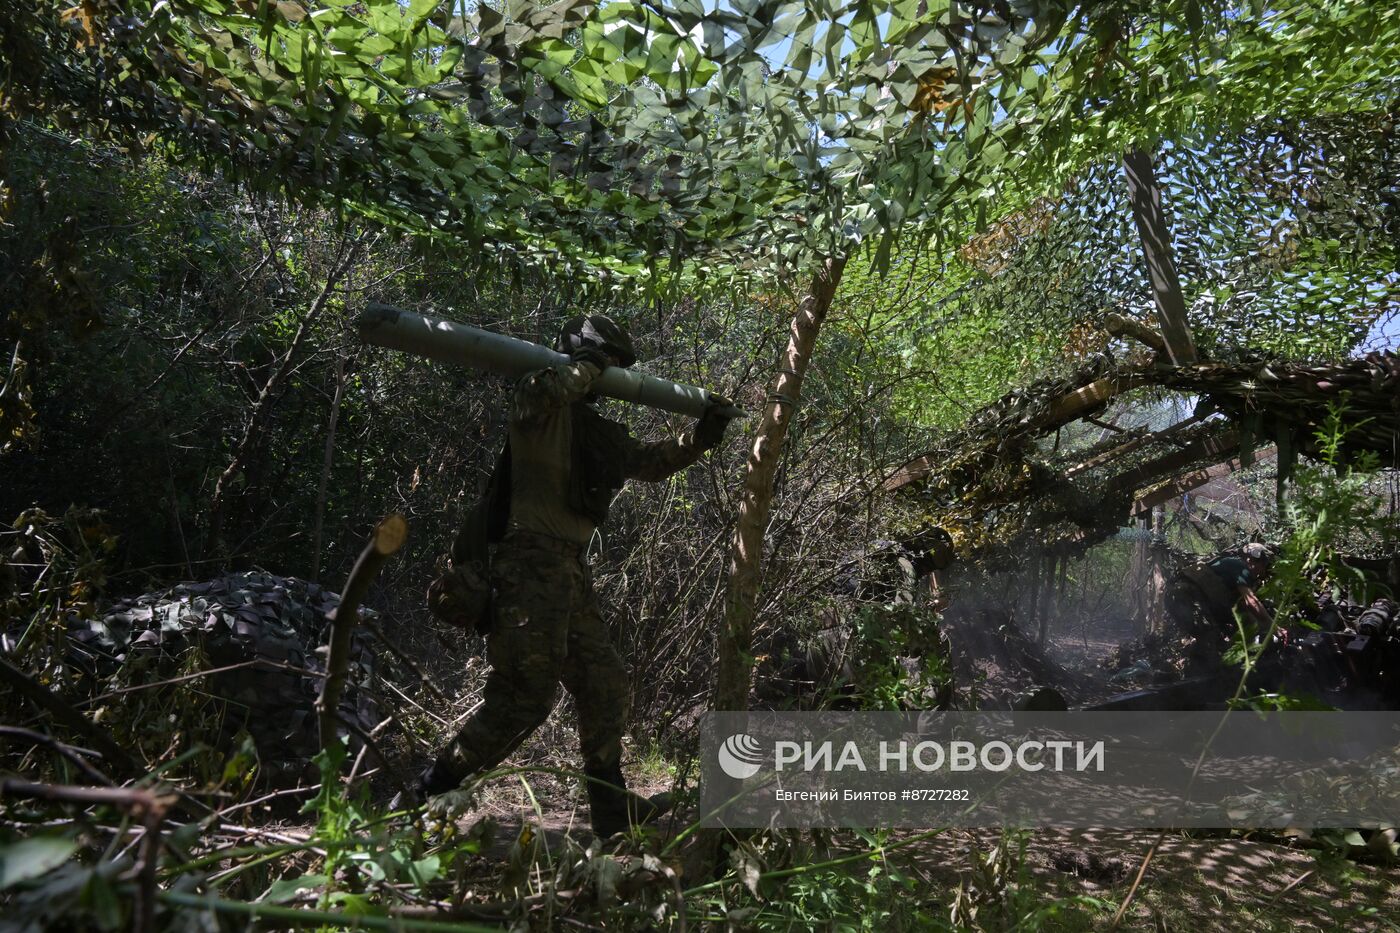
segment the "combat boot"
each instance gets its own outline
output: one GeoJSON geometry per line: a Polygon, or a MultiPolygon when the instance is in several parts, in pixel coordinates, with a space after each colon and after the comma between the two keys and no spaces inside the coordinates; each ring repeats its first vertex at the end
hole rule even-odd
{"type": "Polygon", "coordinates": [[[592,828],[596,835],[605,839],[615,834],[654,821],[671,810],[673,803],[670,793],[660,793],[648,799],[628,791],[620,766],[615,765],[610,768],[585,768],[589,797],[592,828]]]}
{"type": "Polygon", "coordinates": [[[390,810],[397,810],[414,808],[424,805],[429,797],[457,789],[462,780],[454,775],[440,758],[421,772],[413,784],[396,795],[390,802],[390,810]]]}
{"type": "Polygon", "coordinates": [[[674,803],[672,795],[666,791],[645,798],[629,792],[627,801],[629,817],[633,826],[641,825],[654,822],[667,813],[673,808],[674,803]]]}
{"type": "Polygon", "coordinates": [[[584,768],[589,802],[591,823],[594,834],[603,840],[629,828],[629,819],[625,781],[620,766],[614,765],[607,768],[584,768]]]}

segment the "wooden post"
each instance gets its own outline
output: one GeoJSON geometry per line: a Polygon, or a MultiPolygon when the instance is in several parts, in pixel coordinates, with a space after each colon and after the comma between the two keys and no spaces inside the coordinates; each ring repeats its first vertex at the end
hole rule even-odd
{"type": "Polygon", "coordinates": [[[1161,634],[1165,629],[1166,556],[1165,529],[1166,507],[1156,507],[1152,513],[1152,539],[1149,545],[1149,556],[1150,566],[1147,590],[1147,630],[1152,633],[1161,634]]]}
{"type": "Polygon", "coordinates": [[[1150,515],[1132,516],[1129,520],[1139,533],[1134,545],[1134,553],[1131,572],[1132,599],[1135,619],[1141,630],[1145,631],[1150,629],[1148,600],[1146,595],[1148,580],[1150,573],[1150,545],[1148,537],[1151,528],[1150,515]]]}
{"type": "Polygon", "coordinates": [[[407,523],[401,515],[391,514],[377,525],[352,570],[333,615],[325,680],[316,704],[322,750],[328,747],[337,739],[338,706],[347,676],[351,638],[361,602],[387,558],[401,548],[407,536],[407,523]]]}
{"type": "Polygon", "coordinates": [[[335,364],[335,387],[331,403],[313,521],[312,540],[311,582],[317,582],[320,576],[322,552],[323,532],[329,482],[333,461],[338,420],[342,401],[347,382],[346,362],[344,357],[338,355],[335,364]]]}
{"type": "Polygon", "coordinates": [[[1170,233],[1161,202],[1160,190],[1155,180],[1151,154],[1141,149],[1131,149],[1124,154],[1123,163],[1132,209],[1144,251],[1158,318],[1167,350],[1173,364],[1179,366],[1195,362],[1197,354],[1187,321],[1184,295],[1172,254],[1170,233]]]}

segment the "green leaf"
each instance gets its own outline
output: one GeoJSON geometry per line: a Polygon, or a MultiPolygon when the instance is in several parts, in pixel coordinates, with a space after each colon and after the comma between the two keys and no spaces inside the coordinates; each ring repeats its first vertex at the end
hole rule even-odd
{"type": "Polygon", "coordinates": [[[1189,32],[1193,40],[1199,40],[1204,32],[1203,16],[1199,0],[1187,0],[1185,8],[1186,19],[1189,32]]]}
{"type": "Polygon", "coordinates": [[[346,916],[352,917],[371,916],[376,914],[374,906],[368,895],[343,891],[336,891],[329,896],[328,900],[331,905],[339,907],[346,916]]]}
{"type": "Polygon", "coordinates": [[[439,876],[441,868],[441,858],[437,855],[432,855],[412,862],[408,867],[407,873],[410,881],[419,886],[427,885],[439,876]]]}
{"type": "Polygon", "coordinates": [[[88,914],[93,925],[100,929],[117,929],[121,924],[127,899],[119,897],[112,884],[99,870],[93,870],[88,873],[86,881],[78,899],[80,904],[88,914]]]}
{"type": "Polygon", "coordinates": [[[54,836],[36,836],[16,841],[0,848],[0,890],[42,876],[67,861],[78,848],[78,843],[71,838],[54,836]]]}
{"type": "Polygon", "coordinates": [[[881,238],[872,261],[872,268],[878,274],[883,276],[888,272],[891,260],[891,252],[895,235],[893,230],[881,238]]]}
{"type": "Polygon", "coordinates": [[[303,890],[322,888],[328,883],[328,876],[319,874],[308,874],[293,878],[282,878],[272,884],[259,900],[269,903],[278,904],[292,900],[303,890]]]}

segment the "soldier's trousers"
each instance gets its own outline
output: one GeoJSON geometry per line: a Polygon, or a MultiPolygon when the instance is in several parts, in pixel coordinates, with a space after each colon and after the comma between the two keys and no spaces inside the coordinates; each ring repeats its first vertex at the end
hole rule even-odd
{"type": "Polygon", "coordinates": [[[439,758],[457,780],[498,765],[544,722],[555,704],[561,682],[575,700],[584,770],[591,774],[612,774],[620,784],[621,738],[628,706],[628,679],[623,662],[613,646],[592,589],[591,574],[582,560],[582,549],[550,537],[512,531],[497,549],[491,568],[494,596],[491,631],[487,638],[487,658],[491,666],[485,686],[483,702],[439,758]]]}

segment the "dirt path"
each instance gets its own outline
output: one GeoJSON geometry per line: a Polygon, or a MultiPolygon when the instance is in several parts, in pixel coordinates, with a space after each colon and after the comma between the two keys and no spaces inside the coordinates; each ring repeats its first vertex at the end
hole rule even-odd
{"type": "MultiPolygon", "coordinates": [[[[1154,856],[1122,929],[1165,931],[1276,931],[1400,930],[1393,918],[1400,917],[1400,869],[1352,862],[1314,850],[1293,848],[1276,842],[1229,836],[1203,838],[1168,832],[1154,856]]],[[[1077,915],[1092,929],[1108,929],[1113,910],[1128,890],[1142,860],[1158,834],[1151,831],[1082,830],[1074,831],[1038,830],[1027,835],[1020,877],[1048,898],[1081,896],[1103,900],[1110,908],[1083,910],[1077,915]]],[[[955,831],[909,850],[902,860],[926,879],[930,889],[955,887],[969,865],[971,848],[986,852],[1003,838],[995,830],[955,831]]]]}

